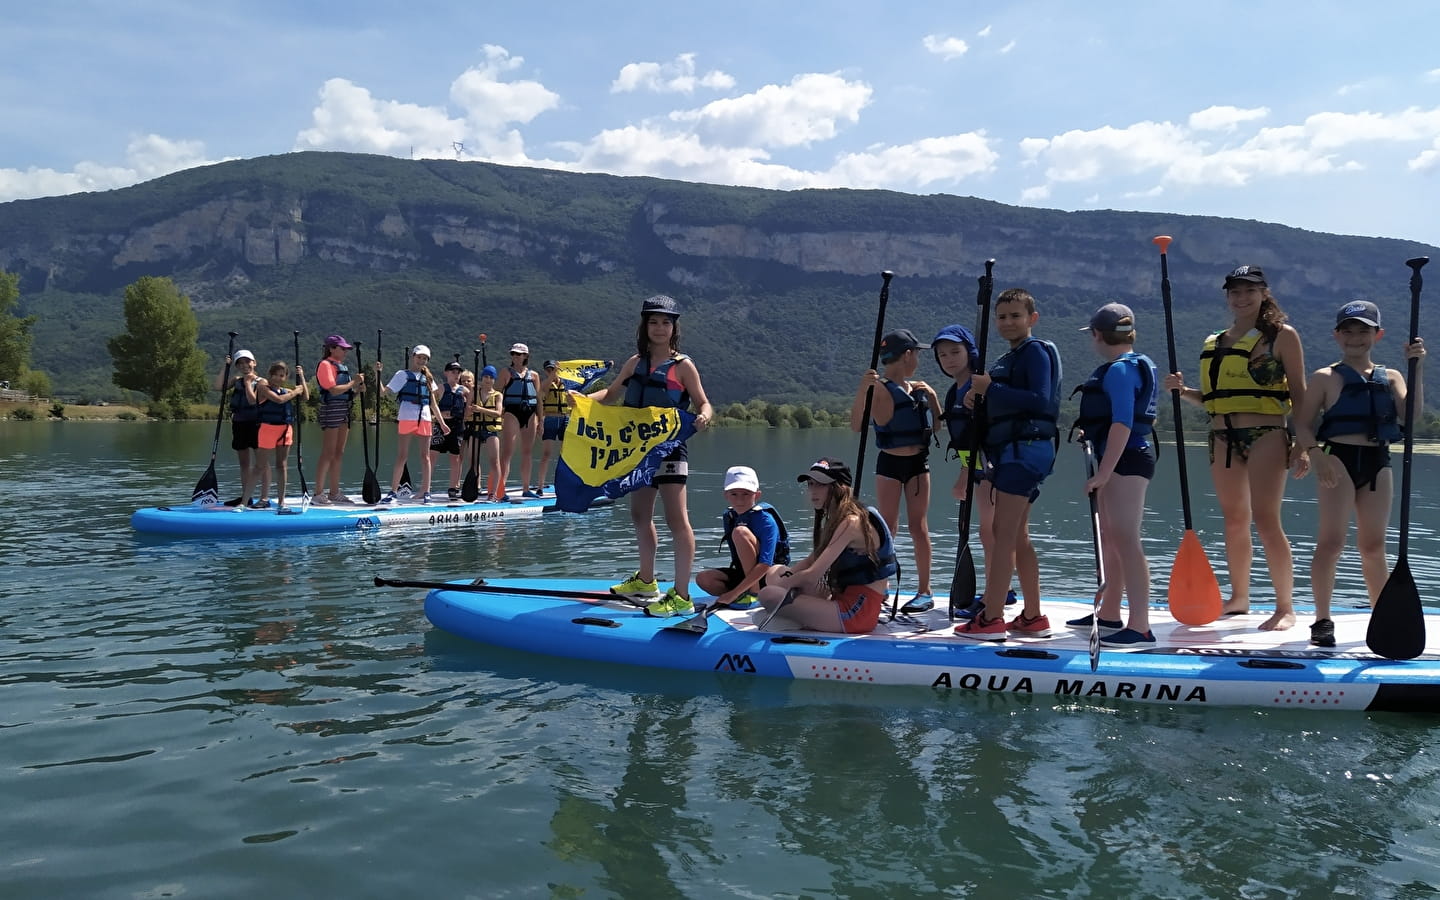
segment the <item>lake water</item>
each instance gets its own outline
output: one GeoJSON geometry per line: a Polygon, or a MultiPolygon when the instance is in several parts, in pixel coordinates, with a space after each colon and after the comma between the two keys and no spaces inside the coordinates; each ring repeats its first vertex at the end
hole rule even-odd
{"type": "MultiPolygon", "coordinates": [[[[212,425],[66,422],[0,424],[0,799],[0,897],[470,896],[475,897],[1424,897],[1440,890],[1440,734],[1433,719],[1405,715],[1101,705],[1045,698],[754,680],[741,675],[674,674],[548,659],[484,647],[433,630],[424,619],[419,592],[373,588],[371,575],[431,580],[487,574],[628,576],[635,554],[624,508],[471,530],[284,537],[271,542],[157,539],[133,534],[126,518],[135,507],[186,499],[208,456],[212,425]]],[[[691,506],[704,561],[719,561],[720,472],[731,463],[752,463],[806,549],[809,517],[793,477],[822,452],[853,459],[856,439],[843,431],[727,431],[693,440],[691,506]]],[[[1033,515],[1047,593],[1086,596],[1094,590],[1079,452],[1067,448],[1033,515]]],[[[1147,548],[1158,580],[1167,570],[1182,530],[1171,450],[1152,489],[1147,548]]],[[[1415,499],[1410,558],[1423,597],[1440,588],[1440,514],[1433,499],[1415,499]]],[[[1198,528],[1223,579],[1220,529],[1201,450],[1190,455],[1198,528]]],[[[1293,484],[1286,510],[1305,599],[1314,486],[1293,484]]],[[[939,502],[932,517],[940,586],[955,552],[954,504],[939,502]]],[[[1361,597],[1357,558],[1346,554],[1337,603],[1361,597]]],[[[1417,455],[1415,484],[1434,484],[1440,459],[1417,455]]],[[[221,446],[221,493],[236,486],[232,454],[221,446]]],[[[346,482],[357,489],[363,466],[355,447],[346,482]]],[[[1270,597],[1261,568],[1256,600],[1270,597]]],[[[935,463],[947,483],[955,464],[935,463]]]]}

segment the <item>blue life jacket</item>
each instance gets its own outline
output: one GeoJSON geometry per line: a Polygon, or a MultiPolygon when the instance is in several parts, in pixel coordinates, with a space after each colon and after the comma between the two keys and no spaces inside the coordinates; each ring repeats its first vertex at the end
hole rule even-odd
{"type": "Polygon", "coordinates": [[[874,507],[865,507],[871,522],[880,538],[880,544],[876,550],[876,559],[861,551],[846,547],[832,565],[828,573],[831,588],[838,589],[857,584],[868,584],[893,577],[899,572],[893,538],[883,519],[874,507]]]}
{"type": "Polygon", "coordinates": [[[538,398],[534,382],[529,376],[530,369],[523,375],[512,366],[508,367],[511,377],[503,393],[502,406],[510,408],[535,409],[538,404],[538,398]]]}
{"type": "Polygon", "coordinates": [[[405,369],[406,383],[397,394],[397,401],[413,403],[423,408],[429,406],[430,392],[427,382],[421,373],[405,369]]]}
{"type": "Polygon", "coordinates": [[[1337,362],[1331,367],[1344,381],[1337,401],[1323,413],[1317,436],[1321,441],[1340,435],[1361,434],[1382,445],[1400,440],[1403,434],[1385,366],[1375,364],[1368,379],[1348,364],[1337,362]]]}
{"type": "MultiPolygon", "coordinates": [[[[258,419],[263,424],[287,425],[295,422],[294,411],[294,405],[289,399],[279,403],[269,400],[258,403],[258,419]]],[[[281,387],[272,387],[270,391],[281,396],[291,396],[295,391],[281,387]]]]}
{"type": "Polygon", "coordinates": [[[1071,395],[1081,393],[1079,416],[1072,427],[1083,430],[1087,439],[1094,444],[1097,455],[1103,456],[1109,428],[1112,423],[1111,402],[1103,387],[1104,378],[1111,367],[1122,362],[1134,365],[1139,374],[1141,386],[1134,399],[1131,442],[1152,434],[1157,411],[1157,379],[1154,362],[1144,355],[1129,351],[1096,368],[1088,380],[1075,388],[1071,395]]]}
{"type": "MultiPolygon", "coordinates": [[[[328,364],[335,367],[335,381],[336,385],[350,384],[353,380],[350,370],[346,365],[336,362],[332,359],[327,358],[322,360],[317,366],[328,364]]],[[[328,391],[321,390],[320,403],[347,404],[353,399],[354,393],[353,389],[340,394],[332,394],[328,391]]]]}
{"type": "Polygon", "coordinates": [[[1024,410],[1007,403],[1002,392],[986,394],[986,425],[985,446],[992,457],[1006,444],[1034,440],[1052,440],[1058,445],[1059,388],[1061,381],[1061,362],[1055,347],[1050,342],[1031,337],[1002,355],[988,370],[993,382],[1026,391],[1046,394],[1050,400],[1042,411],[1024,410]],[[1051,364],[1051,379],[1048,385],[1029,385],[1016,364],[1024,351],[1033,345],[1049,355],[1051,364]]]}
{"type": "Polygon", "coordinates": [[[456,387],[452,387],[447,380],[443,384],[443,391],[438,403],[442,416],[448,420],[457,419],[463,414],[464,402],[463,394],[456,387]]]}
{"type": "Polygon", "coordinates": [[[731,563],[732,568],[740,569],[741,564],[731,539],[731,535],[736,526],[743,525],[750,529],[750,521],[757,515],[768,514],[773,520],[779,533],[772,562],[779,565],[788,565],[791,560],[791,550],[788,531],[778,512],[768,502],[760,502],[745,513],[737,515],[733,509],[727,509],[723,516],[723,532],[721,543],[730,545],[731,563]]]}
{"type": "Polygon", "coordinates": [[[231,422],[240,423],[253,423],[258,421],[259,401],[251,402],[248,398],[244,387],[240,382],[239,376],[232,383],[232,389],[230,398],[231,422]]]}
{"type": "Polygon", "coordinates": [[[656,407],[685,409],[690,405],[690,397],[675,371],[676,364],[690,357],[684,354],[678,354],[650,370],[648,357],[643,356],[638,359],[632,375],[627,379],[624,406],[633,408],[656,407]]]}
{"type": "Polygon", "coordinates": [[[975,410],[965,406],[963,402],[964,396],[969,390],[969,383],[967,379],[964,393],[960,389],[960,385],[952,383],[944,399],[941,416],[946,426],[950,438],[947,448],[958,456],[970,452],[973,437],[972,430],[983,427],[975,414],[975,410]]]}
{"type": "Polygon", "coordinates": [[[924,393],[918,390],[907,394],[900,383],[882,378],[880,383],[891,395],[894,406],[893,416],[886,425],[875,424],[876,446],[880,450],[917,446],[924,446],[928,443],[931,425],[930,412],[924,393]]]}

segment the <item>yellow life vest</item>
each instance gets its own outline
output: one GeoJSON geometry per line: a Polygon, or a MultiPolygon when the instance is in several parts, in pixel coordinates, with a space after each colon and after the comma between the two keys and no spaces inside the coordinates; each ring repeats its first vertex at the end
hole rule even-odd
{"type": "Polygon", "coordinates": [[[543,393],[543,411],[546,416],[565,416],[569,414],[568,390],[562,383],[557,385],[546,384],[543,393]]]}
{"type": "Polygon", "coordinates": [[[1257,370],[1251,366],[1251,352],[1264,335],[1253,329],[1229,347],[1221,348],[1218,343],[1223,331],[1211,335],[1206,339],[1201,355],[1201,387],[1203,406],[1212,415],[1246,413],[1285,415],[1292,410],[1288,382],[1278,359],[1271,358],[1272,373],[1260,369],[1261,376],[1279,374],[1263,382],[1256,380],[1257,370]]]}

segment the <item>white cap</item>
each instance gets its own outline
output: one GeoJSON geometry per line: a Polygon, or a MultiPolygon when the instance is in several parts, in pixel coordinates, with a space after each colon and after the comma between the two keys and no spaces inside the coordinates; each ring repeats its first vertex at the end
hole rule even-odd
{"type": "Polygon", "coordinates": [[[430,348],[426,345],[421,344],[416,346],[411,350],[412,355],[425,355],[427,358],[431,356],[430,348]]]}
{"type": "Polygon", "coordinates": [[[237,362],[243,359],[247,359],[254,363],[256,360],[254,356],[250,351],[242,349],[235,354],[233,358],[233,361],[237,362]]]}
{"type": "Polygon", "coordinates": [[[735,466],[728,469],[725,474],[723,491],[728,491],[734,489],[739,489],[758,492],[760,488],[758,477],[754,469],[746,466],[735,466]]]}
{"type": "Polygon", "coordinates": [[[528,355],[530,352],[527,344],[517,342],[512,345],[509,351],[511,353],[516,353],[528,355]]]}

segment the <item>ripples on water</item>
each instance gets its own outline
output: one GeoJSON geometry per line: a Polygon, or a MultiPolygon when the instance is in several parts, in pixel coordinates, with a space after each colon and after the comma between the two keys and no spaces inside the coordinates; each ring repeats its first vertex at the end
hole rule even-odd
{"type": "MultiPolygon", "coordinates": [[[[7,501],[0,509],[0,791],[8,811],[0,828],[0,894],[7,896],[241,896],[264,890],[290,895],[587,896],[1424,896],[1436,880],[1437,745],[1430,720],[1405,716],[1101,706],[1027,698],[661,673],[554,660],[477,646],[429,628],[417,593],[369,587],[373,572],[420,579],[479,574],[619,574],[633,562],[624,510],[468,532],[279,537],[272,542],[151,540],[129,531],[129,511],[187,490],[203,467],[194,426],[69,425],[0,427],[0,471],[7,501]]],[[[763,455],[770,500],[806,522],[788,476],[843,435],[712,435],[696,445],[692,509],[704,557],[717,557],[717,475],[737,454],[763,455]]],[[[1036,509],[1047,586],[1059,592],[1089,592],[1088,523],[1060,484],[1036,509]]],[[[1411,562],[1427,596],[1436,582],[1435,507],[1417,501],[1411,562]]],[[[1178,514],[1152,528],[1147,544],[1158,576],[1179,537],[1178,514]]],[[[937,560],[954,557],[953,525],[936,509],[937,560]]],[[[1293,500],[1297,561],[1308,559],[1304,501],[1293,500]]],[[[1218,534],[1218,521],[1197,498],[1201,534],[1218,534]]]]}

